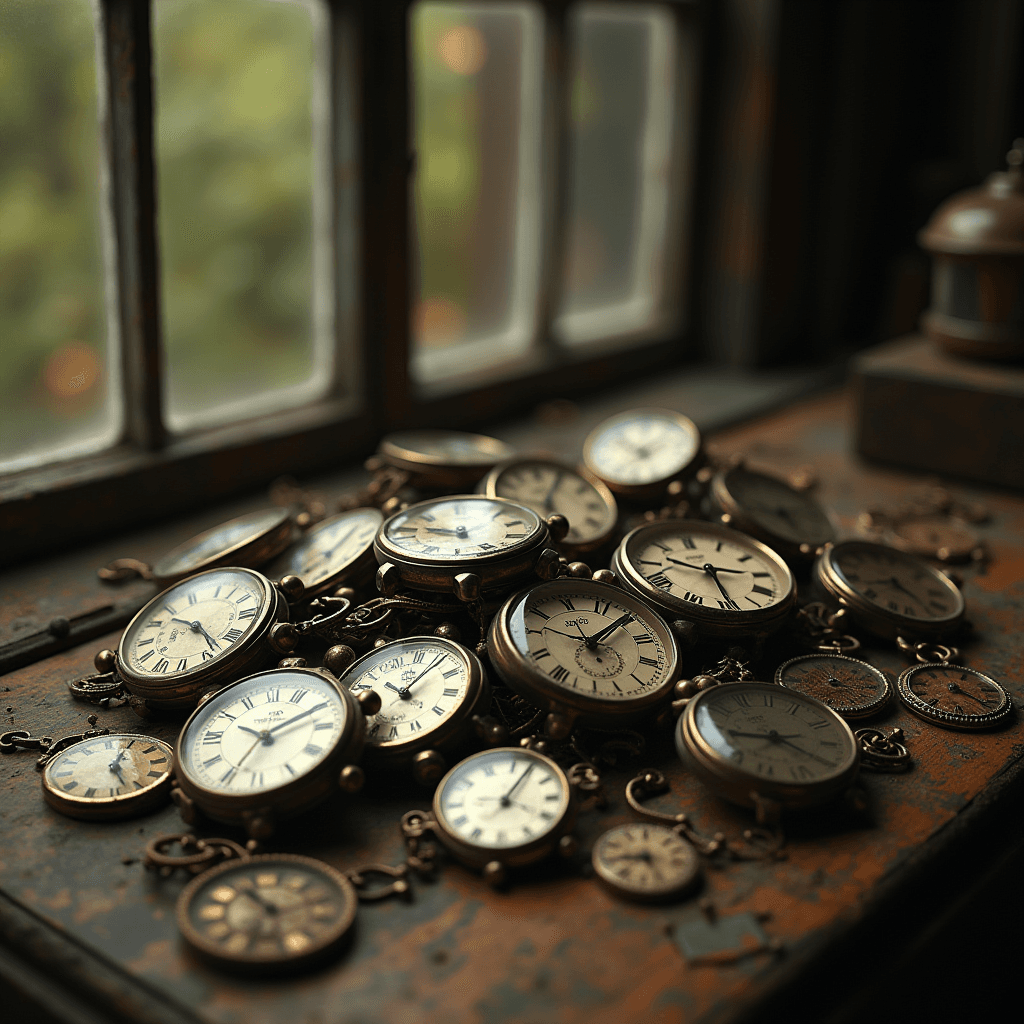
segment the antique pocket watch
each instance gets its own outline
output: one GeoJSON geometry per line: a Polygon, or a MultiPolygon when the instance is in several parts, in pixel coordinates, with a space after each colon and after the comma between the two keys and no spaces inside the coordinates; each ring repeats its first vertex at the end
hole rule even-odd
{"type": "Polygon", "coordinates": [[[381,512],[374,508],[357,508],[331,517],[313,527],[267,571],[270,578],[282,578],[288,575],[298,576],[304,584],[304,598],[313,598],[339,585],[358,587],[368,582],[376,571],[377,563],[373,550],[373,541],[384,519],[381,512]]]}
{"type": "Polygon", "coordinates": [[[730,802],[757,809],[760,815],[770,816],[770,808],[799,809],[822,804],[848,789],[857,774],[860,758],[859,745],[847,722],[825,705],[806,694],[768,683],[747,681],[724,684],[702,691],[689,701],[676,726],[676,749],[684,763],[709,789],[730,802]]]}
{"type": "Polygon", "coordinates": [[[111,671],[111,683],[100,683],[97,676],[68,684],[74,695],[91,701],[116,693],[121,687],[152,709],[193,709],[201,694],[257,668],[274,653],[288,653],[274,638],[273,627],[288,620],[288,602],[271,581],[255,570],[233,567],[208,570],[175,584],[149,601],[128,624],[119,642],[117,654],[101,651],[96,660],[100,671],[111,671]]]}
{"type": "Polygon", "coordinates": [[[557,513],[564,515],[569,523],[569,531],[557,547],[568,555],[584,554],[606,543],[614,533],[618,515],[615,499],[610,490],[599,480],[588,473],[547,459],[523,457],[508,461],[492,469],[477,487],[481,494],[514,500],[529,507],[542,516],[557,513]]]}
{"type": "Polygon", "coordinates": [[[680,897],[693,889],[701,879],[702,869],[700,856],[692,844],[674,829],[662,824],[640,822],[616,826],[601,835],[592,850],[592,863],[596,877],[607,888],[619,896],[638,902],[666,902],[680,897]]]}
{"type": "Polygon", "coordinates": [[[688,520],[661,520],[639,526],[624,538],[612,557],[611,567],[625,588],[670,616],[692,621],[707,636],[736,637],[770,633],[783,624],[796,600],[796,586],[791,571],[782,558],[768,546],[727,526],[688,520]]]}
{"type": "Polygon", "coordinates": [[[514,451],[503,442],[487,436],[451,430],[409,430],[389,434],[381,440],[376,456],[386,464],[410,474],[409,482],[414,486],[444,489],[470,488],[497,463],[512,457],[514,451]]]}
{"type": "Polygon", "coordinates": [[[836,529],[826,512],[808,493],[797,490],[781,479],[736,465],[719,471],[712,480],[709,491],[709,499],[721,522],[764,542],[787,560],[811,560],[827,542],[835,541],[836,529]]]}
{"type": "Polygon", "coordinates": [[[352,793],[362,787],[363,773],[357,765],[365,740],[364,714],[373,714],[380,706],[379,696],[368,690],[358,700],[323,669],[280,668],[262,671],[227,686],[205,699],[187,720],[178,739],[175,752],[175,799],[188,823],[197,810],[216,821],[245,826],[254,839],[266,838],[279,820],[302,813],[341,788],[352,793]]]}
{"type": "Polygon", "coordinates": [[[1003,687],[992,678],[976,670],[945,660],[914,665],[903,672],[897,682],[897,693],[904,706],[916,716],[932,724],[951,729],[964,730],[986,729],[1003,724],[1013,711],[1012,701],[1003,687]]]}
{"type": "Polygon", "coordinates": [[[56,810],[70,817],[87,820],[114,820],[144,814],[166,802],[170,795],[173,752],[168,744],[153,737],[130,733],[108,733],[82,740],[66,748],[46,763],[42,778],[44,800],[56,810]]]}
{"type": "Polygon", "coordinates": [[[605,728],[634,723],[645,718],[669,700],[678,671],[677,644],[666,622],[641,600],[615,586],[591,580],[563,577],[535,586],[509,598],[493,618],[487,645],[494,670],[507,686],[537,706],[549,710],[547,733],[557,740],[567,735],[576,721],[605,728]]]}
{"type": "Polygon", "coordinates": [[[274,508],[255,511],[221,524],[194,537],[173,549],[152,565],[131,558],[117,559],[98,571],[100,578],[110,582],[118,582],[137,575],[165,586],[201,571],[221,566],[233,565],[257,568],[286,549],[295,528],[288,510],[274,508]]]}
{"type": "Polygon", "coordinates": [[[435,783],[447,769],[446,758],[470,736],[473,716],[485,714],[490,704],[490,690],[481,659],[459,643],[435,636],[410,636],[373,649],[353,663],[340,678],[341,685],[357,695],[371,689],[382,697],[381,709],[367,721],[365,762],[372,767],[411,767],[417,780],[426,785],[435,783]]]}
{"type": "Polygon", "coordinates": [[[544,577],[556,575],[560,567],[557,553],[549,546],[563,538],[568,524],[560,514],[545,520],[531,509],[514,501],[477,495],[456,495],[419,502],[392,516],[380,527],[374,547],[380,567],[376,578],[381,593],[393,593],[401,584],[415,590],[453,592],[463,600],[474,600],[481,591],[513,586],[534,574],[544,577]]]}
{"type": "Polygon", "coordinates": [[[900,636],[933,639],[951,633],[962,621],[965,609],[964,597],[949,578],[914,555],[880,544],[859,540],[850,540],[827,545],[817,560],[813,569],[814,579],[830,601],[841,606],[853,622],[875,634],[890,639],[900,636]]]}
{"type": "Polygon", "coordinates": [[[682,414],[662,409],[636,409],[616,415],[599,424],[588,436],[584,444],[583,461],[587,470],[602,481],[616,494],[631,498],[650,498],[661,494],[671,481],[695,470],[701,462],[702,446],[700,432],[692,420],[682,414]]]}
{"type": "Polygon", "coordinates": [[[836,652],[821,652],[800,656],[786,661],[775,672],[775,683],[815,698],[845,719],[854,720],[870,716],[886,706],[891,696],[892,688],[884,672],[864,661],[836,652]]]}

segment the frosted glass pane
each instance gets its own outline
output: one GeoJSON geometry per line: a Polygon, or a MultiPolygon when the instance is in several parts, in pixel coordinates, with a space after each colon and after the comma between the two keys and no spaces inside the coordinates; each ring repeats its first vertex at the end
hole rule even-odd
{"type": "Polygon", "coordinates": [[[582,5],[570,21],[576,62],[572,80],[570,192],[567,246],[562,305],[555,329],[563,341],[575,344],[658,326],[664,284],[672,155],[675,82],[675,33],[671,15],[655,5],[582,5]]]}
{"type": "Polygon", "coordinates": [[[501,366],[528,351],[534,337],[540,238],[540,150],[542,45],[542,19],[538,6],[525,4],[489,5],[419,3],[413,9],[411,18],[416,164],[415,203],[419,280],[413,315],[413,372],[422,381],[452,379],[501,366]]]}
{"type": "Polygon", "coordinates": [[[0,5],[0,472],[91,451],[113,442],[119,425],[111,384],[114,359],[107,338],[99,184],[100,168],[94,23],[90,0],[4,0],[0,5]]]}
{"type": "Polygon", "coordinates": [[[329,287],[316,240],[328,217],[314,200],[321,149],[320,117],[314,117],[322,11],[318,5],[274,0],[161,0],[154,4],[157,167],[168,424],[175,430],[206,422],[244,418],[309,400],[325,390],[330,370],[330,320],[316,311],[330,308],[324,296],[329,287]]]}

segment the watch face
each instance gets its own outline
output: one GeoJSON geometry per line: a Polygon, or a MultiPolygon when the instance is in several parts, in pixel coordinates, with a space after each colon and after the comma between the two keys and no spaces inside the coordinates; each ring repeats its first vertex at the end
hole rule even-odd
{"type": "Polygon", "coordinates": [[[597,877],[619,895],[642,901],[670,899],[691,888],[700,876],[700,858],[693,846],[673,829],[664,825],[644,823],[631,823],[610,829],[599,838],[593,849],[592,861],[597,877]]]}
{"type": "Polygon", "coordinates": [[[616,523],[617,509],[614,498],[604,486],[593,482],[574,470],[549,461],[523,459],[497,469],[487,493],[521,502],[544,517],[557,513],[564,515],[569,521],[570,527],[564,542],[571,545],[582,545],[598,542],[609,535],[616,523]]]}
{"type": "Polygon", "coordinates": [[[585,444],[584,459],[589,469],[607,482],[633,487],[642,486],[668,480],[686,468],[696,457],[701,443],[699,431],[687,417],[665,410],[650,409],[633,411],[615,416],[604,422],[591,433],[585,444]]]}
{"type": "Polygon", "coordinates": [[[209,570],[178,583],[153,599],[130,623],[119,643],[119,662],[135,676],[162,678],[192,671],[228,657],[253,631],[255,626],[263,625],[274,597],[268,581],[257,573],[237,568],[209,570]]]}
{"type": "Polygon", "coordinates": [[[367,689],[373,689],[382,699],[382,709],[367,723],[367,742],[385,751],[430,742],[446,725],[465,703],[469,695],[474,669],[468,652],[455,643],[438,638],[423,636],[398,640],[373,650],[361,658],[346,672],[341,681],[355,693],[367,689]]]}
{"type": "Polygon", "coordinates": [[[122,817],[137,813],[143,803],[148,807],[155,788],[168,789],[173,755],[169,745],[158,739],[139,734],[109,734],[80,741],[65,749],[46,765],[43,777],[44,787],[60,799],[48,801],[65,813],[86,817],[122,817]]]}
{"type": "Polygon", "coordinates": [[[437,465],[466,466],[488,466],[513,456],[513,450],[499,440],[487,436],[455,431],[435,430],[417,430],[391,433],[381,444],[381,454],[394,454],[408,461],[422,462],[424,466],[437,465]]]}
{"type": "Polygon", "coordinates": [[[762,683],[730,683],[704,691],[691,701],[687,715],[702,746],[718,761],[752,779],[774,784],[805,785],[833,780],[847,772],[857,757],[856,743],[848,726],[820,703],[797,692],[762,683]]]}
{"type": "Polygon", "coordinates": [[[565,776],[552,761],[525,748],[499,748],[473,755],[454,767],[439,784],[434,800],[435,816],[445,831],[465,845],[497,852],[511,850],[537,842],[551,832],[561,823],[569,808],[570,792],[565,776]]]}
{"type": "Polygon", "coordinates": [[[888,702],[891,692],[889,681],[882,671],[858,659],[836,654],[819,653],[803,656],[788,661],[777,669],[775,680],[780,685],[806,694],[820,701],[841,716],[852,719],[866,716],[878,710],[888,702]]]}
{"type": "Polygon", "coordinates": [[[622,706],[665,691],[673,683],[676,664],[676,649],[665,622],[640,601],[610,585],[564,578],[539,585],[512,601],[507,627],[515,648],[531,673],[542,675],[547,693],[570,701],[602,702],[622,706]]]}
{"type": "Polygon", "coordinates": [[[781,558],[763,544],[727,527],[678,519],[641,526],[626,537],[616,555],[615,571],[621,571],[625,583],[682,617],[712,624],[756,622],[775,617],[790,604],[796,591],[792,574],[781,558]]]}
{"type": "Polygon", "coordinates": [[[489,559],[511,553],[534,542],[546,527],[537,514],[525,506],[502,499],[473,495],[466,495],[435,499],[418,503],[393,516],[384,523],[380,533],[388,543],[404,555],[420,562],[448,563],[452,561],[467,562],[476,559],[489,559]]]}
{"type": "Polygon", "coordinates": [[[913,666],[900,676],[897,689],[901,700],[914,714],[934,724],[956,729],[988,728],[1005,720],[1012,711],[1012,704],[1006,691],[993,679],[977,671],[958,665],[937,663],[913,666]]]}
{"type": "Polygon", "coordinates": [[[337,577],[371,551],[374,538],[383,521],[383,515],[375,508],[361,508],[339,514],[316,525],[281,559],[276,562],[270,574],[274,578],[279,579],[286,575],[295,575],[302,579],[307,593],[313,592],[337,577]]]}
{"type": "Polygon", "coordinates": [[[826,514],[811,496],[796,490],[783,481],[774,477],[738,467],[723,473],[722,484],[725,493],[731,501],[725,500],[726,512],[733,508],[754,526],[769,536],[797,545],[806,543],[815,549],[834,539],[835,532],[826,514]]]}
{"type": "Polygon", "coordinates": [[[259,673],[225,688],[201,705],[187,722],[178,741],[178,764],[190,783],[207,791],[233,796],[242,796],[275,790],[309,774],[324,761],[340,741],[347,719],[347,705],[335,685],[317,672],[281,669],[259,673]]]}
{"type": "Polygon", "coordinates": [[[897,617],[928,625],[940,625],[961,615],[964,607],[962,595],[947,577],[912,555],[883,545],[858,541],[847,541],[836,545],[830,550],[829,563],[847,589],[887,616],[897,617]]]}
{"type": "Polygon", "coordinates": [[[276,854],[257,856],[221,864],[193,880],[180,896],[177,913],[179,926],[185,939],[199,952],[224,967],[264,969],[300,966],[334,949],[354,921],[358,898],[350,881],[329,866],[305,857],[276,854]]]}

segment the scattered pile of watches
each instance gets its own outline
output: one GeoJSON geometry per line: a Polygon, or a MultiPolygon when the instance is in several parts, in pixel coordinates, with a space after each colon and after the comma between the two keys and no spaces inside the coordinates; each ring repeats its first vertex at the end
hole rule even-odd
{"type": "MultiPolygon", "coordinates": [[[[515,454],[496,439],[452,432],[414,431],[391,435],[379,446],[371,485],[328,519],[309,515],[278,510],[244,516],[196,538],[151,566],[125,559],[103,571],[109,579],[137,570],[165,588],[131,620],[116,650],[97,655],[97,675],[68,684],[76,697],[109,706],[127,701],[140,715],[189,714],[174,748],[141,734],[94,735],[60,751],[44,768],[44,794],[54,808],[80,818],[116,818],[149,810],[170,792],[188,825],[215,822],[244,829],[251,840],[266,841],[283,819],[309,811],[338,789],[359,791],[366,770],[433,791],[433,807],[402,822],[413,866],[423,867],[432,841],[495,884],[555,852],[575,853],[571,832],[581,795],[597,791],[594,750],[673,729],[681,761],[715,794],[756,811],[759,825],[771,830],[781,811],[818,805],[849,789],[867,753],[848,723],[884,708],[893,691],[885,672],[853,656],[857,632],[895,642],[917,663],[901,675],[894,690],[907,709],[934,725],[962,729],[988,728],[1006,721],[1012,705],[998,682],[958,664],[949,645],[964,617],[964,598],[948,576],[905,549],[861,539],[838,541],[832,518],[807,491],[734,462],[711,466],[694,423],[675,412],[645,408],[611,418],[590,433],[579,468],[515,454]],[[749,665],[774,667],[773,682],[756,679],[749,665]],[[795,575],[814,600],[799,608],[795,575]]],[[[354,879],[308,858],[252,854],[230,840],[209,840],[156,863],[206,868],[183,893],[178,920],[191,947],[223,966],[302,966],[335,950],[355,914],[354,879]]],[[[606,832],[592,850],[595,875],[626,899],[665,901],[692,890],[703,855],[740,846],[700,841],[682,814],[661,824],[627,825],[606,832]]],[[[388,891],[408,888],[397,876],[388,891]]]]}

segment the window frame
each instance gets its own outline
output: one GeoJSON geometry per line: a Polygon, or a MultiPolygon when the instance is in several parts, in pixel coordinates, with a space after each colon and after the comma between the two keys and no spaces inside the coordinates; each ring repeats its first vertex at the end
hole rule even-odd
{"type": "MultiPolygon", "coordinates": [[[[280,474],[305,475],[369,455],[382,433],[407,426],[480,427],[549,398],[580,395],[693,359],[692,310],[670,334],[652,338],[609,337],[591,345],[559,346],[553,327],[558,307],[558,269],[563,265],[568,197],[571,48],[568,0],[543,0],[544,89],[541,133],[544,216],[537,338],[517,373],[478,384],[416,383],[411,366],[412,255],[410,249],[415,161],[411,146],[410,0],[324,0],[328,36],[329,132],[336,358],[334,380],[325,398],[255,419],[171,434],[165,425],[162,386],[162,337],[154,107],[151,0],[96,0],[104,215],[112,226],[113,323],[108,330],[120,354],[112,380],[121,390],[123,424],[119,442],[97,454],[0,475],[0,531],[11,540],[0,552],[0,567],[265,485],[280,474]]],[[[696,96],[689,97],[690,143],[700,151],[702,2],[660,2],[677,21],[677,47],[697,35],[696,96]]],[[[694,296],[695,237],[692,231],[677,244],[681,259],[672,276],[679,297],[694,296]]],[[[675,158],[689,178],[688,200],[696,193],[695,162],[687,166],[680,124],[684,103],[676,102],[675,158]]],[[[676,207],[682,226],[690,212],[676,207]]]]}

